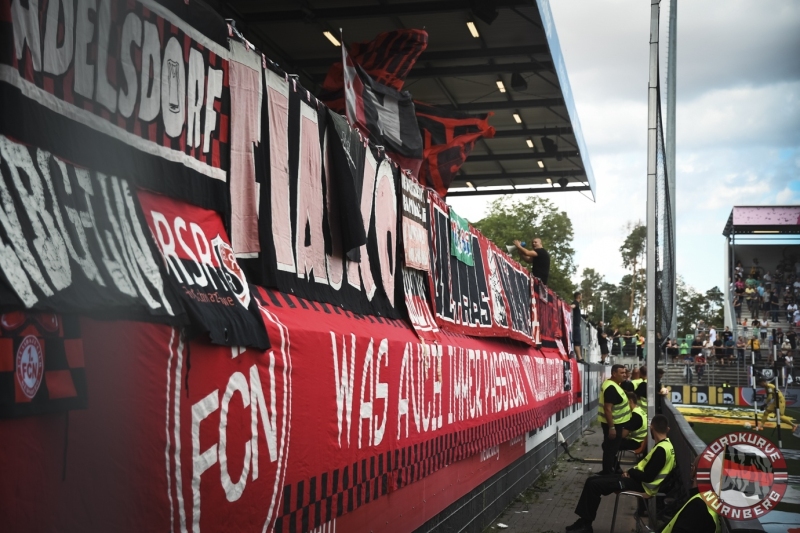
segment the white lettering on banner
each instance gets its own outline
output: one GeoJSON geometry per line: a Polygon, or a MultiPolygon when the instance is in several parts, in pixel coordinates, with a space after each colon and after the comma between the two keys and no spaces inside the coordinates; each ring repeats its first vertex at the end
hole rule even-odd
{"type": "Polygon", "coordinates": [[[388,366],[388,339],[383,339],[380,344],[377,361],[373,359],[374,339],[370,340],[365,356],[362,372],[359,414],[360,412],[358,447],[362,448],[363,424],[365,420],[368,428],[367,446],[377,446],[382,441],[385,430],[386,418],[388,407],[388,385],[380,381],[380,361],[385,358],[384,366],[388,366]],[[378,415],[373,415],[375,408],[375,403],[378,399],[383,400],[383,414],[379,425],[378,421],[378,415]],[[369,394],[365,401],[365,393],[369,394]]]}
{"type": "Polygon", "coordinates": [[[442,353],[440,345],[434,345],[406,343],[401,367],[398,399],[398,415],[397,438],[401,438],[402,429],[405,429],[405,437],[409,437],[409,418],[413,419],[415,432],[419,434],[443,428],[442,403],[442,353]],[[426,392],[430,394],[430,399],[426,400],[426,392]],[[403,417],[405,417],[405,424],[403,428],[403,417]],[[416,346],[416,356],[413,354],[416,346]]]}
{"type": "Polygon", "coordinates": [[[450,377],[450,390],[448,423],[463,421],[479,418],[485,414],[495,414],[507,411],[529,403],[528,396],[522,377],[519,356],[506,352],[491,352],[448,346],[450,377]]]}
{"type": "Polygon", "coordinates": [[[342,446],[341,436],[342,438],[343,422],[347,425],[346,433],[347,439],[347,446],[350,447],[350,435],[352,412],[352,406],[353,390],[355,371],[355,350],[356,338],[354,334],[351,334],[350,359],[349,365],[347,359],[347,351],[346,336],[342,334],[342,348],[341,371],[337,352],[336,337],[335,333],[330,331],[335,379],[338,426],[338,442],[340,449],[342,446]]]}
{"type": "Polygon", "coordinates": [[[251,296],[249,286],[243,277],[230,247],[219,235],[209,241],[202,228],[193,221],[188,226],[193,238],[189,241],[186,221],[183,217],[175,216],[171,223],[162,212],[150,210],[154,228],[154,235],[167,267],[168,273],[176,278],[179,283],[191,286],[195,284],[205,288],[210,284],[215,289],[221,288],[234,294],[238,303],[244,308],[248,308],[251,296]],[[178,244],[187,258],[186,263],[177,253],[178,244]],[[191,273],[186,267],[194,265],[191,273]]]}
{"type": "Polygon", "coordinates": [[[111,116],[102,116],[99,109],[88,109],[64,100],[40,80],[27,81],[13,65],[3,65],[3,79],[21,89],[24,95],[55,111],[152,154],[182,163],[212,178],[226,180],[225,170],[202,161],[191,151],[200,146],[203,134],[203,154],[210,153],[212,136],[218,131],[217,111],[213,109],[222,96],[222,70],[209,68],[206,82],[205,54],[214,54],[227,61],[228,50],[197,32],[164,8],[148,0],[140,0],[141,7],[131,4],[112,10],[112,0],[52,0],[48,2],[44,21],[39,20],[40,0],[28,0],[26,8],[21,0],[12,0],[11,7],[14,53],[20,62],[29,50],[32,70],[54,76],[67,76],[72,68],[72,90],[77,94],[102,106],[111,116]],[[138,119],[148,122],[159,119],[167,136],[187,140],[179,150],[166,147],[150,138],[147,126],[132,132],[118,125],[118,118],[130,118],[139,99],[138,119]],[[184,32],[186,37],[165,31],[163,42],[157,25],[132,10],[144,8],[184,32]],[[132,58],[141,54],[140,69],[132,58]],[[109,65],[117,65],[117,72],[109,72],[109,65]]]}
{"type": "Polygon", "coordinates": [[[119,292],[132,297],[140,297],[150,309],[163,309],[170,315],[175,314],[166,298],[164,284],[157,264],[144,233],[126,181],[68,166],[45,150],[37,150],[35,166],[28,148],[0,135],[0,158],[5,162],[3,176],[0,182],[0,224],[5,229],[9,244],[2,244],[0,266],[14,290],[28,308],[38,303],[39,296],[32,290],[35,286],[45,298],[72,285],[75,272],[69,261],[74,261],[85,277],[101,286],[107,286],[98,267],[101,263],[107,278],[119,292]],[[27,223],[33,232],[32,247],[50,281],[46,281],[26,240],[12,192],[18,197],[27,223]],[[106,230],[98,227],[92,204],[100,205],[109,225],[106,230]],[[87,230],[100,252],[98,259],[90,256],[87,230]],[[57,197],[55,183],[61,183],[66,198],[57,197]],[[94,182],[99,186],[102,202],[96,197],[94,182]],[[70,173],[74,173],[77,188],[73,186],[70,173]],[[78,205],[85,205],[85,211],[77,210],[78,205]]]}
{"type": "Polygon", "coordinates": [[[41,70],[40,24],[38,19],[39,9],[38,0],[28,0],[28,8],[23,8],[21,0],[13,0],[11,3],[11,9],[12,21],[14,32],[14,42],[17,60],[21,60],[26,43],[30,49],[33,69],[37,72],[41,70]]]}
{"type": "Polygon", "coordinates": [[[375,223],[378,253],[382,285],[392,307],[395,305],[395,292],[394,287],[396,259],[395,255],[397,240],[397,209],[396,194],[391,163],[388,159],[384,159],[378,169],[374,202],[374,212],[379,215],[375,217],[375,223]]]}
{"type": "Polygon", "coordinates": [[[269,120],[269,131],[271,206],[273,240],[276,254],[276,266],[279,271],[296,272],[292,240],[292,226],[291,222],[288,135],[289,111],[289,83],[270,70],[266,70],[265,80],[269,120]]]}
{"type": "MultiPolygon", "coordinates": [[[[368,236],[372,219],[377,163],[369,148],[366,153],[363,175],[361,203],[360,207],[365,232],[368,236]]],[[[347,261],[347,275],[348,283],[357,290],[361,290],[362,284],[368,300],[371,301],[376,288],[371,272],[370,261],[366,245],[361,245],[360,250],[360,263],[347,261]]]]}
{"type": "Polygon", "coordinates": [[[318,116],[316,110],[304,102],[300,104],[300,138],[297,192],[297,213],[295,243],[297,271],[298,277],[311,280],[313,270],[313,280],[317,283],[328,284],[325,260],[325,244],[323,234],[323,221],[322,156],[320,150],[318,116]]]}
{"type": "Polygon", "coordinates": [[[277,408],[274,371],[275,359],[274,353],[270,352],[269,378],[270,382],[270,402],[268,408],[257,366],[252,364],[249,373],[250,383],[242,372],[234,372],[229,379],[221,400],[221,410],[218,430],[219,440],[204,451],[200,452],[200,434],[202,422],[220,408],[219,388],[192,406],[192,484],[193,518],[192,531],[200,533],[201,495],[200,485],[202,475],[215,464],[220,463],[220,482],[229,503],[240,499],[246,487],[248,476],[252,473],[251,479],[255,481],[258,477],[258,451],[259,421],[260,419],[268,446],[269,461],[274,463],[278,460],[277,427],[277,408]],[[244,443],[244,461],[242,471],[237,482],[233,482],[228,471],[227,448],[228,407],[235,391],[241,395],[243,407],[250,409],[251,429],[251,438],[244,443]]]}

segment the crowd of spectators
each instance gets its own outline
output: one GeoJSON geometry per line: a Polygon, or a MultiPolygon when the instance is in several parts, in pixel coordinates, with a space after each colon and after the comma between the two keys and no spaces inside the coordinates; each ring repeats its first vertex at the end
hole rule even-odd
{"type": "Polygon", "coordinates": [[[786,321],[793,326],[800,327],[800,311],[797,306],[800,299],[800,262],[795,263],[791,269],[785,264],[780,265],[774,272],[765,271],[758,265],[758,261],[754,259],[754,263],[746,277],[741,261],[737,262],[731,287],[733,295],[733,308],[737,323],[741,322],[742,308],[746,304],[752,320],[770,320],[774,322],[779,322],[779,316],[785,312],[786,321]]]}

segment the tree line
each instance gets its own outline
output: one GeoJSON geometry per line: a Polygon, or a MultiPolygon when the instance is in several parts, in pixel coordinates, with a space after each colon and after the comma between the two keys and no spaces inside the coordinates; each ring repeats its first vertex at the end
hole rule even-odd
{"type": "MultiPolygon", "coordinates": [[[[619,248],[619,261],[627,273],[616,283],[611,282],[593,268],[583,268],[577,285],[573,280],[577,271],[572,244],[574,237],[572,222],[566,212],[558,210],[549,199],[536,196],[521,198],[503,196],[491,202],[486,216],[474,225],[488,238],[502,247],[518,239],[525,242],[529,248],[534,237],[540,237],[551,256],[549,287],[570,302],[575,290],[580,290],[583,296],[582,309],[594,325],[604,316],[607,327],[633,331],[646,328],[645,266],[646,262],[646,226],[640,221],[627,223],[627,235],[619,248]]],[[[692,325],[701,321],[721,326],[723,319],[723,292],[717,287],[701,292],[686,284],[682,276],[677,277],[678,337],[694,333],[692,325]]],[[[528,269],[529,264],[521,262],[528,269]]]]}

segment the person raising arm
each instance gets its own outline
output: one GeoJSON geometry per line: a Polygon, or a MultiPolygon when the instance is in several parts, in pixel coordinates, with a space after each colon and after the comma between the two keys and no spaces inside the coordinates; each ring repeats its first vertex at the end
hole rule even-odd
{"type": "Polygon", "coordinates": [[[543,246],[540,238],[535,238],[531,241],[534,249],[530,250],[524,247],[519,240],[515,240],[514,244],[521,255],[521,259],[531,264],[531,273],[542,281],[546,286],[548,282],[550,266],[550,259],[549,252],[543,246]]]}

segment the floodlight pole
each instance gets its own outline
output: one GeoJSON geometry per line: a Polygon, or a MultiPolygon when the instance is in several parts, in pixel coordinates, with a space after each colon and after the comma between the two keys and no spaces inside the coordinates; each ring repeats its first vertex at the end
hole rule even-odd
{"type": "MultiPolygon", "coordinates": [[[[660,0],[651,0],[650,52],[648,102],[648,144],[647,167],[647,219],[646,294],[647,301],[646,310],[646,337],[648,378],[647,382],[648,420],[652,420],[656,413],[656,408],[657,361],[658,355],[656,337],[656,308],[657,304],[656,285],[657,264],[656,259],[656,217],[657,137],[659,96],[658,92],[659,76],[658,50],[659,32],[659,8],[660,0]]],[[[655,530],[656,498],[652,498],[649,503],[649,520],[651,528],[655,530]]],[[[654,443],[652,439],[648,439],[648,449],[652,450],[654,443]]]]}
{"type": "MultiPolygon", "coordinates": [[[[678,0],[670,0],[669,4],[667,78],[666,119],[665,144],[667,177],[667,187],[670,204],[672,227],[667,229],[673,233],[670,240],[671,250],[665,251],[672,259],[673,274],[677,277],[676,268],[676,149],[676,90],[677,4],[678,0]]],[[[677,285],[673,284],[672,295],[672,306],[670,323],[669,338],[677,339],[677,285]]]]}
{"type": "MultiPolygon", "coordinates": [[[[647,190],[646,291],[647,304],[646,309],[646,338],[648,379],[647,383],[648,419],[652,420],[655,415],[657,374],[656,363],[658,355],[656,337],[656,245],[656,208],[657,150],[658,85],[659,81],[658,58],[659,24],[659,0],[651,0],[650,53],[648,100],[648,144],[647,167],[647,190]]],[[[648,439],[648,448],[652,450],[653,444],[652,439],[648,439]]]]}

